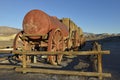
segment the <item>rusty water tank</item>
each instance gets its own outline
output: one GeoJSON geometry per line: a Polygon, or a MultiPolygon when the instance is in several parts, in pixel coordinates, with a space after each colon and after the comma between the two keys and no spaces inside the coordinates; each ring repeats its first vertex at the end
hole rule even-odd
{"type": "MultiPolygon", "coordinates": [[[[60,28],[64,35],[64,37],[67,37],[69,33],[69,32],[66,26],[60,22],[57,18],[58,17],[54,17],[50,16],[44,12],[40,10],[32,10],[26,14],[23,21],[23,31],[27,34],[38,34],[45,35],[53,29],[60,28]]],[[[38,38],[37,36],[36,39],[38,38]]],[[[35,37],[34,38],[35,40],[35,37]]]]}

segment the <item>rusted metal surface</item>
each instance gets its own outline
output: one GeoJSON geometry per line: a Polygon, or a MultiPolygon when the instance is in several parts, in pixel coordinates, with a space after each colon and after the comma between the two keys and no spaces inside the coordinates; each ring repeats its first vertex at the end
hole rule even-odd
{"type": "MultiPolygon", "coordinates": [[[[65,25],[61,24],[57,18],[56,17],[52,17],[47,14],[44,12],[40,10],[30,10],[32,11],[28,12],[24,18],[23,23],[23,31],[27,34],[40,34],[45,35],[53,29],[58,28],[60,28],[64,34],[65,37],[68,36],[69,33],[65,25]]],[[[38,37],[30,37],[34,39],[40,38],[38,37]]]]}
{"type": "Polygon", "coordinates": [[[51,29],[50,28],[51,23],[50,22],[49,23],[50,19],[49,15],[48,15],[42,11],[38,10],[33,10],[29,12],[25,15],[23,22],[23,31],[28,34],[43,34],[43,35],[48,33],[51,29]]]}

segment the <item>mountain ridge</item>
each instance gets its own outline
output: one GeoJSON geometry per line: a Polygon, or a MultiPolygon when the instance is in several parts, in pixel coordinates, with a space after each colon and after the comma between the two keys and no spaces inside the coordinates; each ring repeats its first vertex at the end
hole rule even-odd
{"type": "Polygon", "coordinates": [[[0,26],[0,35],[9,35],[18,33],[18,32],[22,30],[19,29],[6,26],[0,26]]]}

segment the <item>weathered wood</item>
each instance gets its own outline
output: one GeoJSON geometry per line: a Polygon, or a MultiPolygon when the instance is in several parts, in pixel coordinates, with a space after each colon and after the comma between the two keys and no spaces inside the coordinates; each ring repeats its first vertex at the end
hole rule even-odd
{"type": "Polygon", "coordinates": [[[96,53],[96,55],[100,53],[103,54],[110,54],[110,51],[109,50],[103,51],[81,51],[67,52],[60,52],[62,51],[54,52],[40,51],[22,51],[14,50],[13,53],[16,54],[23,54],[24,53],[28,55],[28,54],[31,55],[39,55],[37,54],[46,55],[55,55],[59,54],[70,55],[95,55],[96,53]]]}
{"type": "Polygon", "coordinates": [[[2,61],[6,60],[6,57],[0,57],[0,61],[2,61]]]}
{"type": "Polygon", "coordinates": [[[0,49],[0,54],[6,54],[9,53],[7,54],[12,53],[13,50],[9,49],[0,49]]]}
{"type": "Polygon", "coordinates": [[[102,74],[95,72],[85,72],[73,71],[61,70],[57,70],[43,69],[39,69],[35,68],[37,69],[33,68],[16,68],[15,71],[20,72],[24,72],[22,71],[27,72],[32,72],[39,73],[52,74],[57,74],[66,75],[70,75],[83,76],[97,76],[97,77],[101,75],[104,77],[111,77],[111,74],[109,73],[102,73],[102,74]]]}
{"type": "Polygon", "coordinates": [[[42,36],[46,36],[47,35],[37,34],[23,34],[23,36],[27,36],[31,37],[35,36],[34,37],[42,36]]]}
{"type": "Polygon", "coordinates": [[[27,64],[26,61],[27,63],[26,59],[26,55],[24,53],[22,56],[23,62],[22,60],[23,66],[23,68],[26,68],[27,64]]]}
{"type": "Polygon", "coordinates": [[[12,65],[6,65],[2,64],[4,65],[0,64],[0,69],[13,69],[17,67],[18,66],[12,65]]]}
{"type": "MultiPolygon", "coordinates": [[[[22,59],[22,67],[25,68],[27,67],[27,61],[26,58],[27,60],[27,55],[24,53],[23,52],[22,59]]],[[[27,43],[24,39],[23,43],[24,41],[24,48],[23,46],[24,50],[27,50],[27,43]]],[[[24,70],[23,73],[26,73],[24,70]]]]}
{"type": "MultiPolygon", "coordinates": [[[[102,54],[98,54],[98,73],[102,74],[102,54]]],[[[101,51],[101,45],[97,45],[98,51],[101,51]]],[[[103,76],[101,74],[99,77],[99,80],[102,80],[103,76]]]]}
{"type": "Polygon", "coordinates": [[[37,56],[33,56],[33,63],[37,63],[37,56]]]}

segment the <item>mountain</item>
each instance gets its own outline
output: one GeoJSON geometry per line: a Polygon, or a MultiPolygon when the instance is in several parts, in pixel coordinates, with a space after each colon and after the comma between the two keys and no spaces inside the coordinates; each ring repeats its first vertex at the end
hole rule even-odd
{"type": "Polygon", "coordinates": [[[85,36],[87,40],[96,40],[100,39],[109,38],[110,37],[111,38],[116,36],[120,36],[120,33],[116,34],[112,34],[106,33],[96,34],[92,33],[84,32],[84,36],[85,36]]]}
{"type": "Polygon", "coordinates": [[[10,27],[4,26],[0,26],[0,35],[9,35],[18,33],[20,30],[21,29],[18,29],[10,27]]]}

